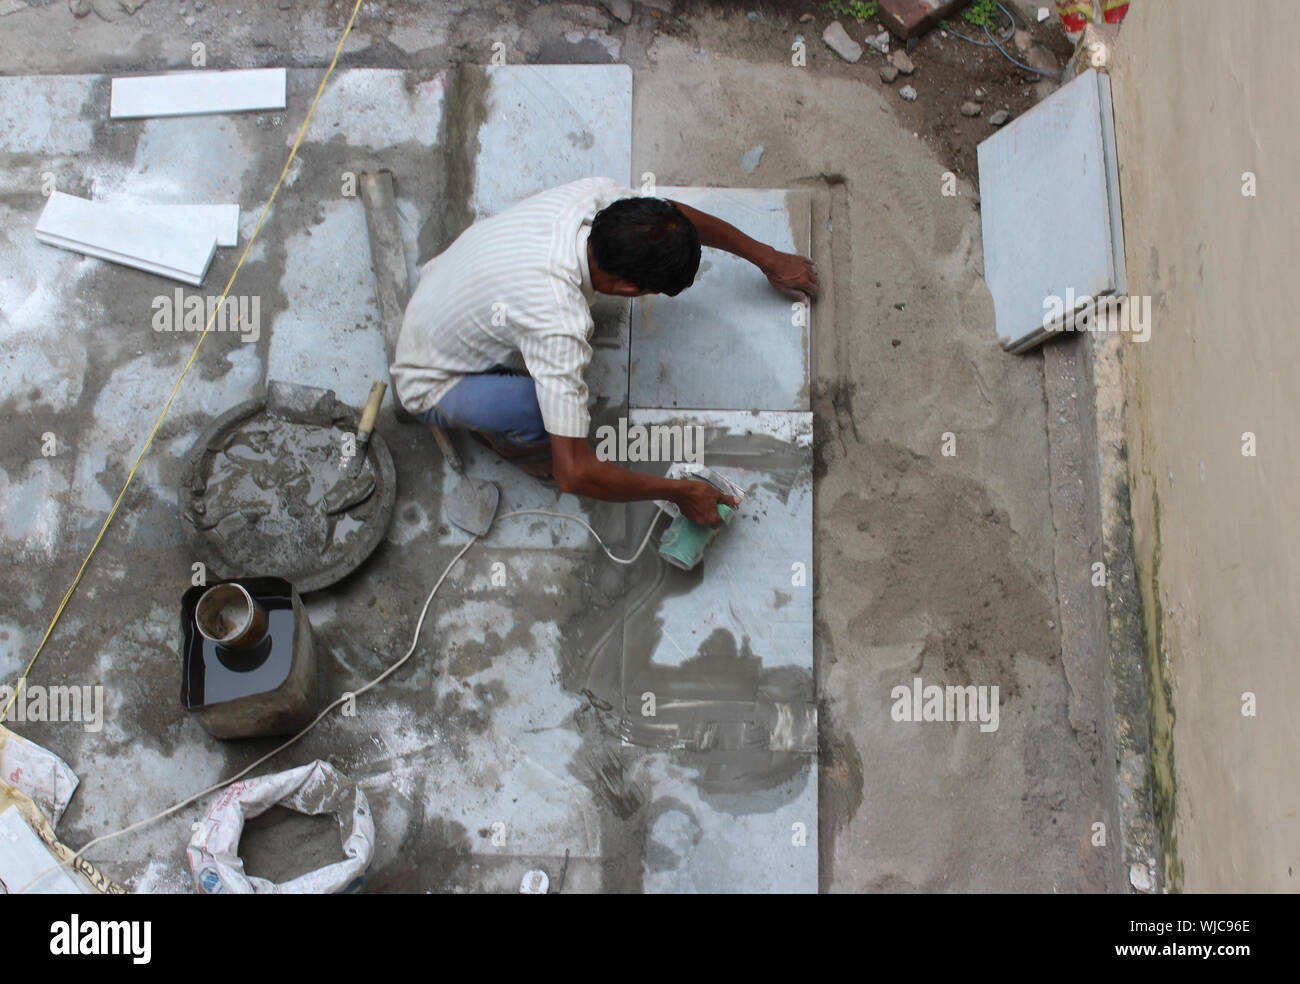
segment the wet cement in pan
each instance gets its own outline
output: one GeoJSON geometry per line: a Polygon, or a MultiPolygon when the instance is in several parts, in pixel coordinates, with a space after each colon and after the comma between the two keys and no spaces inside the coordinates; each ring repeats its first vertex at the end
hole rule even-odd
{"type": "Polygon", "coordinates": [[[218,541],[221,554],[245,572],[258,572],[270,556],[284,572],[317,571],[341,560],[356,546],[376,484],[376,471],[368,454],[353,477],[346,475],[343,466],[341,431],[335,428],[259,416],[247,420],[210,445],[190,509],[195,528],[205,537],[218,541]]]}
{"type": "MultiPolygon", "coordinates": [[[[570,641],[562,668],[564,685],[587,699],[575,722],[585,741],[579,756],[582,776],[620,818],[629,818],[647,800],[618,751],[633,749],[670,751],[681,764],[697,769],[697,785],[705,799],[723,798],[731,812],[765,811],[776,806],[765,797],[735,797],[784,786],[790,798],[798,796],[800,784],[788,782],[802,771],[808,774],[817,749],[817,722],[814,683],[809,668],[796,665],[765,665],[747,635],[738,640],[727,629],[717,628],[677,667],[651,661],[664,631],[660,610],[667,599],[697,590],[706,575],[708,563],[690,572],[665,565],[651,549],[630,573],[619,568],[617,579],[628,585],[621,602],[601,607],[565,632],[570,641]],[[644,714],[643,694],[654,694],[655,715],[644,714]]],[[[796,486],[810,482],[810,451],[769,436],[711,434],[705,455],[710,466],[743,468],[763,475],[760,486],[785,503],[796,486]]],[[[628,524],[633,531],[644,530],[647,513],[628,524]]],[[[743,505],[737,518],[762,519],[743,505]]],[[[606,592],[615,593],[618,585],[601,583],[606,592]]]]}

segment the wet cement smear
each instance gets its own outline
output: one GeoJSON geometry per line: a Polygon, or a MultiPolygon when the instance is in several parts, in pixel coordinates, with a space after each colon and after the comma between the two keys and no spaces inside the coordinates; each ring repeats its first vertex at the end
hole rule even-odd
{"type": "Polygon", "coordinates": [[[760,473],[763,477],[759,487],[769,490],[783,503],[788,502],[790,493],[799,485],[806,487],[811,485],[811,474],[808,466],[809,450],[771,436],[758,434],[734,435],[711,433],[706,444],[705,460],[708,467],[732,467],[760,473]]]}
{"type": "Polygon", "coordinates": [[[624,664],[625,698],[617,724],[620,739],[635,746],[678,751],[683,763],[699,769],[698,783],[702,792],[737,793],[769,789],[787,781],[805,767],[817,747],[816,711],[812,678],[805,669],[791,665],[768,667],[751,651],[748,637],[738,642],[729,631],[717,628],[705,639],[694,656],[676,667],[657,664],[648,659],[649,647],[636,647],[647,655],[642,662],[629,657],[624,664]],[[647,714],[643,693],[655,694],[654,715],[647,714]]]}
{"type": "Polygon", "coordinates": [[[587,691],[586,696],[589,702],[575,713],[574,721],[584,741],[579,756],[579,767],[574,770],[600,797],[621,820],[629,820],[646,804],[646,792],[632,779],[620,754],[618,744],[609,740],[611,719],[618,720],[612,705],[587,691]]]}
{"type": "Polygon", "coordinates": [[[369,456],[362,461],[354,477],[344,473],[341,432],[334,428],[259,417],[241,423],[208,448],[204,469],[196,479],[189,513],[196,527],[229,562],[244,572],[301,572],[317,570],[341,561],[358,544],[365,521],[366,506],[374,497],[377,475],[369,456]]]}
{"type": "MultiPolygon", "coordinates": [[[[678,666],[656,662],[654,655],[664,637],[663,607],[669,599],[691,594],[702,586],[707,565],[689,572],[669,568],[652,556],[635,568],[622,601],[587,621],[564,667],[566,686],[583,694],[607,741],[617,747],[670,751],[681,765],[698,770],[696,781],[702,795],[749,794],[748,799],[728,799],[728,809],[736,813],[775,808],[767,799],[753,800],[752,794],[785,786],[797,793],[800,783],[790,781],[806,771],[817,751],[817,713],[814,684],[809,669],[793,664],[777,665],[778,654],[756,654],[750,636],[715,627],[678,666]]],[[[792,491],[810,482],[810,450],[765,435],[712,435],[706,453],[709,464],[745,469],[773,496],[786,500],[792,491]]],[[[621,817],[638,796],[619,770],[618,781],[595,786],[621,817]]],[[[599,771],[588,760],[585,771],[610,778],[613,770],[599,771]]],[[[591,759],[592,735],[584,731],[591,759]]]]}

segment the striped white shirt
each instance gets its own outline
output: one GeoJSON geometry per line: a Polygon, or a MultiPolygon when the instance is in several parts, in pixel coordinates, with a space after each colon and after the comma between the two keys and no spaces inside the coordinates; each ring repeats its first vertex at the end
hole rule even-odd
{"type": "Polygon", "coordinates": [[[419,415],[434,406],[465,374],[483,372],[500,365],[526,369],[533,378],[546,432],[563,437],[587,437],[590,422],[587,387],[583,375],[592,355],[590,337],[594,327],[589,305],[595,300],[586,253],[591,222],[597,212],[618,199],[638,194],[609,178],[588,178],[533,195],[498,215],[475,222],[450,247],[422,267],[419,282],[406,309],[390,374],[404,408],[419,415]]]}

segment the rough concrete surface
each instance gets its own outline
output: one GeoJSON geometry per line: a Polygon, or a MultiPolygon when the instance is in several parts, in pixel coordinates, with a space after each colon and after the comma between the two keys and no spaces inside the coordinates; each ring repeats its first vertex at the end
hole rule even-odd
{"type": "MultiPolygon", "coordinates": [[[[1108,888],[1106,852],[1090,846],[1090,824],[1105,815],[1095,766],[1061,657],[1041,354],[1012,358],[998,349],[981,271],[979,217],[971,184],[943,197],[941,161],[901,121],[902,106],[859,78],[825,71],[829,52],[798,69],[788,62],[793,23],[696,9],[678,18],[641,3],[627,25],[596,4],[369,4],[344,50],[345,65],[403,67],[427,81],[455,62],[487,63],[495,39],[518,62],[625,62],[634,68],[633,173],[661,184],[806,189],[813,194],[813,248],[824,290],[813,311],[815,685],[819,704],[819,885],[822,891],[1094,891],[1108,888]],[[891,688],[923,683],[999,687],[999,729],[984,733],[976,723],[893,721],[891,688]],[[761,142],[762,162],[747,174],[742,155],[761,142]]],[[[362,784],[375,809],[379,840],[369,891],[516,891],[524,859],[565,873],[564,891],[655,890],[662,873],[701,848],[689,810],[667,809],[637,821],[645,865],[617,860],[628,831],[591,805],[611,765],[584,745],[583,723],[556,688],[561,668],[527,653],[553,653],[552,630],[605,605],[618,585],[575,577],[581,566],[562,550],[470,553],[443,590],[454,607],[432,619],[433,635],[360,718],[331,718],[283,767],[323,754],[362,784]],[[465,806],[464,785],[544,788],[544,807],[523,818],[498,809],[499,796],[465,806]],[[540,623],[490,589],[497,560],[548,609],[540,623]],[[521,836],[508,852],[493,850],[492,826],[468,826],[442,809],[456,795],[465,815],[496,817],[521,836]],[[571,858],[537,857],[549,829],[584,829],[571,858]],[[540,775],[530,763],[558,750],[574,760],[570,775],[540,775]],[[527,671],[505,680],[491,666],[505,652],[527,671]]],[[[170,490],[181,457],[207,417],[249,396],[277,351],[219,335],[206,343],[188,402],[170,416],[32,678],[104,683],[110,710],[98,735],[70,725],[27,725],[22,733],[65,755],[83,782],[60,832],[73,845],[131,822],[250,760],[269,745],[229,746],[208,740],[177,713],[175,605],[190,576],[170,490]]],[[[118,273],[72,263],[84,310],[32,295],[93,342],[43,346],[26,337],[7,305],[0,325],[15,339],[3,437],[3,676],[12,680],[34,648],[109,506],[189,345],[157,346],[118,273]],[[53,431],[62,454],[41,457],[42,435],[53,431]]],[[[152,0],[132,15],[75,17],[59,2],[7,15],[0,56],[7,73],[47,74],[187,67],[196,40],[217,66],[325,65],[342,28],[339,4],[230,10],[152,0]]],[[[461,540],[437,526],[436,490],[445,478],[426,436],[379,421],[397,462],[399,494],[394,525],[370,565],[308,606],[330,654],[326,692],[357,686],[403,652],[425,591],[461,540]]],[[[325,272],[351,237],[364,242],[364,221],[336,204],[339,172],[376,163],[323,133],[281,198],[247,277],[286,317],[374,307],[367,282],[331,284],[337,295],[285,297],[283,283],[304,251],[325,272]]],[[[181,851],[203,803],[93,854],[109,873],[137,891],[189,891],[181,851]]],[[[32,208],[45,162],[10,147],[0,208],[32,208]]],[[[209,123],[204,139],[237,148],[258,129],[286,150],[293,119],[209,123]]],[[[129,139],[94,119],[47,138],[83,147],[104,139],[129,162],[129,139]]],[[[270,157],[236,183],[246,214],[256,215],[276,175],[270,157]]],[[[398,194],[425,207],[446,197],[443,175],[418,173],[398,194]]],[[[15,243],[36,278],[70,275],[31,244],[15,243]]],[[[426,260],[446,233],[434,223],[411,230],[413,251],[426,260]]],[[[382,337],[373,315],[355,329],[357,351],[382,337]]],[[[599,528],[619,521],[600,505],[584,509],[599,528]]],[[[327,381],[329,364],[298,351],[303,365],[327,381]]],[[[418,141],[402,148],[410,160],[432,152],[418,141]]]]}

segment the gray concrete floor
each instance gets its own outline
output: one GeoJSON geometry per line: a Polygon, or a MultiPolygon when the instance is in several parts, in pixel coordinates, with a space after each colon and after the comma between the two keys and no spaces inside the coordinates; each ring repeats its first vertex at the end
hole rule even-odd
{"type": "MultiPolygon", "coordinates": [[[[633,173],[652,172],[658,184],[807,188],[814,194],[814,246],[825,290],[814,311],[815,511],[815,655],[821,707],[819,881],[823,891],[1103,891],[1104,852],[1090,846],[1092,823],[1105,814],[1096,765],[1075,736],[1058,624],[1042,357],[1008,357],[994,343],[991,301],[982,283],[978,208],[969,183],[953,198],[939,194],[945,164],[899,123],[894,105],[831,63],[812,30],[808,66],[789,65],[790,21],[704,11],[675,16],[645,4],[625,27],[596,4],[394,4],[370,4],[344,51],[347,64],[439,69],[454,61],[487,61],[492,39],[526,61],[624,61],[635,69],[633,173]],[[894,722],[889,690],[918,676],[927,684],[998,685],[1001,727],[987,735],[971,724],[894,722]],[[759,142],[766,146],[759,168],[747,175],[740,157],[759,142]],[[947,434],[956,454],[940,453],[947,434]]],[[[0,61],[6,73],[44,74],[186,67],[193,41],[203,41],[215,67],[326,64],[341,27],[340,5],[260,6],[150,0],[132,16],[111,5],[78,21],[61,0],[3,16],[0,61]]],[[[114,662],[130,676],[118,683],[136,713],[170,718],[175,691],[149,667],[175,659],[137,626],[140,619],[170,620],[175,572],[133,572],[132,547],[173,540],[176,516],[167,499],[131,494],[43,659],[45,675],[83,671],[87,661],[114,662]]],[[[214,743],[196,744],[161,726],[143,768],[125,769],[126,757],[100,756],[65,824],[72,844],[121,825],[239,760],[214,743]],[[138,797],[93,797],[91,788],[138,789],[138,797]]],[[[62,514],[51,549],[10,558],[4,577],[6,667],[30,651],[97,529],[106,503],[96,500],[62,514]]],[[[368,624],[334,624],[342,674],[371,675],[404,644],[428,568],[389,545],[391,571],[383,583],[345,586],[334,612],[373,611],[368,624]]],[[[388,858],[383,887],[393,890],[511,888],[512,871],[465,852],[469,831],[425,821],[416,857],[388,858]]],[[[134,837],[111,872],[139,890],[185,890],[167,863],[188,837],[189,813],[134,837]]],[[[27,393],[6,397],[5,461],[26,460],[48,421],[27,393]]],[[[441,751],[431,747],[427,764],[393,781],[391,803],[415,813],[435,789],[441,751]]],[[[473,746],[483,722],[457,699],[445,707],[453,741],[473,746]]],[[[398,439],[399,479],[408,486],[431,482],[430,465],[398,439]]],[[[568,871],[572,890],[620,887],[589,858],[568,871]]],[[[87,368],[91,382],[136,356],[121,344],[110,365],[87,368]]],[[[126,435],[98,434],[92,418],[85,433],[125,454],[126,435]]],[[[137,736],[109,726],[112,746],[125,749],[137,736]]],[[[104,487],[120,485],[121,469],[105,464],[104,487]]],[[[465,569],[468,583],[487,574],[482,558],[465,569]]],[[[405,755],[420,745],[394,721],[405,755]]],[[[417,671],[406,686],[416,691],[429,683],[417,671]]],[[[18,506],[11,484],[5,513],[18,506]]]]}

